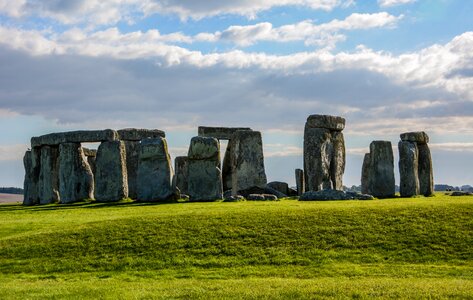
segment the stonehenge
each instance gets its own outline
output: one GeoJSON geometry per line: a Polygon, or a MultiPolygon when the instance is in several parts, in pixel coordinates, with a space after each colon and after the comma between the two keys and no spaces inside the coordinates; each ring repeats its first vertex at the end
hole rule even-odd
{"type": "MultiPolygon", "coordinates": [[[[394,159],[391,141],[373,141],[370,145],[370,151],[364,155],[361,173],[361,194],[344,191],[343,183],[346,155],[344,135],[345,119],[337,116],[323,115],[310,115],[305,122],[303,149],[303,169],[295,169],[295,188],[290,187],[287,183],[279,181],[267,182],[261,132],[245,127],[198,127],[198,135],[191,139],[187,155],[176,157],[174,161],[174,173],[164,132],[156,129],[139,129],[129,128],[118,130],[113,129],[53,133],[31,138],[31,149],[26,152],[23,158],[25,172],[23,205],[51,204],[56,203],[66,204],[87,200],[95,200],[99,202],[115,202],[128,198],[145,202],[174,201],[181,198],[191,201],[213,201],[223,199],[230,201],[241,198],[268,199],[296,196],[301,200],[356,199],[388,198],[395,196],[394,159]],[[220,153],[220,140],[228,140],[223,162],[220,153]],[[84,143],[99,143],[97,150],[83,147],[84,143]]],[[[430,196],[434,192],[432,159],[429,147],[429,136],[424,132],[407,132],[401,134],[398,145],[399,155],[400,193],[403,198],[419,195],[430,196]]]]}
{"type": "Polygon", "coordinates": [[[362,168],[362,193],[372,195],[379,198],[386,198],[393,197],[395,193],[394,159],[391,141],[373,141],[370,145],[370,153],[365,155],[362,168]]]}
{"type": "Polygon", "coordinates": [[[337,116],[319,115],[310,115],[307,119],[304,131],[304,178],[306,191],[316,191],[328,189],[342,190],[343,186],[342,178],[345,170],[345,147],[343,133],[341,132],[345,126],[345,119],[337,116]]]}
{"type": "Polygon", "coordinates": [[[400,193],[402,197],[410,197],[418,195],[430,196],[434,193],[433,171],[431,154],[428,146],[429,136],[424,132],[408,132],[400,135],[401,140],[399,143],[399,159],[400,181],[400,193]]]}

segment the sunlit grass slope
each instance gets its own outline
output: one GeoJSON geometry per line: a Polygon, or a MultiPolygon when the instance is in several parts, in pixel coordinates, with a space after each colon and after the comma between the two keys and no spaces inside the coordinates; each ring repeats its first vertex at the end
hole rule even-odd
{"type": "Polygon", "coordinates": [[[424,298],[435,297],[473,298],[473,197],[453,197],[441,195],[436,197],[363,201],[298,202],[290,199],[277,202],[202,203],[185,203],[150,205],[127,202],[112,205],[83,203],[69,206],[24,207],[16,205],[0,205],[0,298],[73,298],[77,297],[104,298],[279,298],[307,297],[312,298],[393,297],[424,298]]]}

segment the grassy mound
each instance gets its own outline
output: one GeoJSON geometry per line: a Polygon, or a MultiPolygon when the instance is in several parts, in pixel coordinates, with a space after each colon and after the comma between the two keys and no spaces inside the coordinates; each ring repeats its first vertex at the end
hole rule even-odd
{"type": "Polygon", "coordinates": [[[473,283],[473,197],[453,198],[444,195],[430,198],[397,199],[368,201],[301,202],[290,200],[277,202],[189,203],[150,205],[126,202],[112,205],[83,203],[67,206],[22,207],[17,205],[1,205],[0,212],[0,298],[20,298],[26,293],[33,298],[77,296],[111,298],[122,297],[167,298],[172,297],[213,298],[318,297],[472,297],[473,283]]]}

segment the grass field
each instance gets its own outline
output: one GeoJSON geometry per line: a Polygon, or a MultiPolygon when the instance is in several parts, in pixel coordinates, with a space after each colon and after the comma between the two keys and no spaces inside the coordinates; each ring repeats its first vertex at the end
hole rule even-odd
{"type": "Polygon", "coordinates": [[[439,195],[435,197],[362,201],[300,202],[293,200],[270,202],[143,204],[128,202],[113,204],[78,203],[73,205],[26,207],[14,204],[0,205],[0,299],[96,298],[103,299],[236,298],[258,299],[289,298],[431,298],[473,299],[473,197],[454,197],[439,195]]]}

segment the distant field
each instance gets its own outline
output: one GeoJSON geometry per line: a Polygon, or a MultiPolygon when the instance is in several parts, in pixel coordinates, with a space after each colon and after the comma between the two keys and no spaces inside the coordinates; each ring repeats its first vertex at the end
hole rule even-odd
{"type": "Polygon", "coordinates": [[[380,298],[473,299],[473,197],[454,197],[439,195],[431,198],[392,199],[367,201],[300,202],[292,200],[273,202],[146,204],[127,202],[112,204],[79,203],[74,205],[26,207],[13,204],[0,205],[0,299],[96,298],[103,299],[131,298],[136,299],[202,299],[335,298],[380,298]]]}
{"type": "Polygon", "coordinates": [[[22,203],[23,199],[23,195],[13,194],[6,194],[0,193],[0,204],[3,203],[18,203],[16,202],[22,203]]]}

